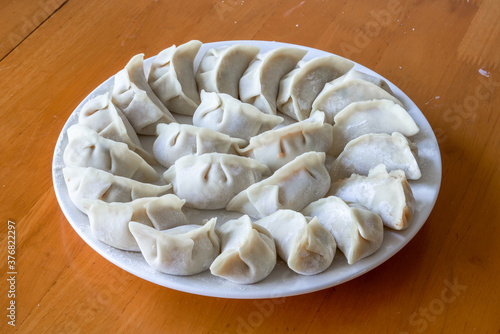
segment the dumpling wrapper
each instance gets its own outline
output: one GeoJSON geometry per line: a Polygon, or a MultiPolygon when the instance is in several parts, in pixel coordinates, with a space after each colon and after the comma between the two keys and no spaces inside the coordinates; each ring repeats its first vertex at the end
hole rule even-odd
{"type": "Polygon", "coordinates": [[[89,218],[91,231],[94,236],[101,241],[113,247],[124,250],[131,251],[140,251],[139,247],[135,239],[129,229],[129,222],[134,221],[156,229],[161,231],[183,225],[190,224],[182,210],[185,201],[172,194],[168,194],[160,197],[149,197],[136,199],[130,202],[123,203],[117,202],[109,203],[96,199],[83,199],[80,202],[89,218]]]}
{"type": "Polygon", "coordinates": [[[267,229],[274,238],[278,255],[288,264],[289,268],[298,273],[304,275],[313,275],[324,271],[331,265],[336,251],[336,244],[335,240],[330,232],[320,224],[317,218],[305,217],[301,213],[290,210],[280,210],[270,215],[255,222],[267,229]]]}
{"type": "MultiPolygon", "coordinates": [[[[367,77],[360,74],[353,76],[350,71],[344,75],[326,84],[323,89],[314,101],[312,107],[312,112],[317,110],[325,112],[326,116],[326,123],[334,124],[334,116],[350,104],[356,102],[378,99],[383,99],[390,100],[404,108],[404,105],[399,100],[386,90],[377,85],[370,80],[366,80],[367,77]]],[[[385,81],[381,80],[379,83],[382,85],[385,81]]]]}
{"type": "Polygon", "coordinates": [[[200,99],[194,75],[194,60],[202,44],[200,41],[193,40],[177,47],[174,45],[160,52],[153,60],[149,74],[148,81],[152,89],[167,108],[175,113],[192,116],[198,105],[200,104],[200,99]]]}
{"type": "Polygon", "coordinates": [[[305,152],[315,151],[318,152],[327,152],[331,146],[333,138],[332,127],[330,124],[324,122],[325,116],[323,112],[316,112],[308,119],[285,126],[275,130],[265,132],[250,139],[249,145],[241,149],[238,149],[238,154],[253,158],[267,165],[273,171],[283,166],[305,152]]]}
{"type": "Polygon", "coordinates": [[[257,46],[237,44],[236,45],[214,48],[207,51],[203,57],[197,70],[195,77],[200,94],[204,90],[207,92],[215,92],[228,94],[234,98],[238,98],[238,89],[240,79],[250,63],[260,50],[257,46]]]}
{"type": "Polygon", "coordinates": [[[136,199],[146,197],[157,197],[171,192],[172,185],[157,185],[136,181],[128,178],[117,176],[101,170],[89,167],[64,167],[63,173],[68,192],[71,200],[79,210],[85,213],[85,211],[80,203],[81,199],[99,199],[106,202],[129,202],[136,199]]]}
{"type": "Polygon", "coordinates": [[[354,102],[335,115],[333,129],[333,142],[328,154],[335,157],[340,154],[348,142],[362,135],[370,133],[384,133],[391,134],[394,132],[398,132],[408,137],[418,133],[419,129],[415,122],[405,109],[389,100],[369,100],[371,101],[354,102]]]}
{"type": "Polygon", "coordinates": [[[98,96],[88,101],[82,108],[79,115],[79,124],[86,126],[97,132],[102,137],[127,144],[130,149],[138,154],[145,159],[148,163],[153,164],[157,163],[153,156],[143,148],[132,126],[126,117],[113,103],[109,97],[109,93],[98,96]]]}
{"type": "Polygon", "coordinates": [[[353,69],[349,70],[344,76],[344,80],[359,79],[369,82],[378,86],[390,94],[394,96],[395,96],[394,92],[391,89],[388,83],[384,80],[379,77],[376,77],[366,73],[353,69]]]}
{"type": "Polygon", "coordinates": [[[133,151],[129,149],[126,144],[101,137],[97,132],[85,126],[78,124],[74,124],[67,130],[68,142],[63,154],[63,158],[67,167],[92,167],[106,171],[118,176],[128,177],[141,182],[150,182],[157,181],[159,177],[158,173],[143,158],[133,151]]]}
{"type": "Polygon", "coordinates": [[[313,152],[308,152],[301,155],[279,169],[271,176],[257,183],[252,185],[235,196],[228,204],[226,209],[232,211],[237,211],[255,218],[261,218],[269,215],[281,209],[289,209],[299,211],[312,202],[321,198],[327,193],[330,186],[330,177],[324,163],[326,157],[325,153],[313,152]]]}
{"type": "Polygon", "coordinates": [[[175,161],[184,156],[189,155],[199,155],[207,153],[236,153],[236,148],[247,143],[245,140],[230,137],[222,133],[206,128],[185,124],[172,123],[170,124],[158,124],[157,131],[158,136],[153,145],[153,154],[160,164],[166,167],[170,167],[175,161]]]}
{"type": "Polygon", "coordinates": [[[275,115],[271,115],[263,113],[251,104],[243,103],[237,99],[227,94],[201,91],[201,103],[198,107],[193,116],[193,123],[194,125],[220,132],[235,138],[240,138],[248,141],[251,137],[271,129],[283,122],[283,118],[275,115]]]}
{"type": "Polygon", "coordinates": [[[279,93],[277,99],[277,109],[296,120],[301,121],[309,117],[312,109],[313,102],[324,87],[325,84],[343,75],[347,72],[354,66],[354,62],[338,56],[332,55],[330,56],[315,58],[309,61],[300,61],[295,69],[288,73],[281,79],[280,84],[279,93]]]}
{"type": "Polygon", "coordinates": [[[167,274],[184,276],[197,274],[208,269],[220,251],[220,241],[214,229],[217,218],[213,218],[202,226],[196,225],[186,225],[162,231],[159,231],[151,227],[133,221],[128,224],[131,232],[135,238],[147,263],[156,270],[167,274]]]}
{"type": "Polygon", "coordinates": [[[391,135],[383,133],[379,134],[366,134],[352,140],[347,144],[342,152],[334,162],[331,167],[331,176],[332,180],[340,179],[348,177],[353,173],[367,175],[369,170],[380,164],[384,164],[389,171],[396,170],[400,170],[404,171],[408,179],[415,180],[421,178],[421,172],[417,162],[418,150],[416,146],[400,133],[395,132],[391,135]]]}
{"type": "Polygon", "coordinates": [[[252,284],[260,281],[266,278],[272,271],[276,264],[277,258],[275,244],[272,236],[265,228],[253,223],[248,216],[243,216],[238,219],[228,221],[218,228],[216,232],[220,239],[221,243],[221,253],[212,264],[210,268],[212,274],[226,279],[232,282],[240,284],[252,284]]]}
{"type": "Polygon", "coordinates": [[[271,175],[269,168],[253,159],[228,154],[214,153],[208,153],[198,156],[190,155],[182,157],[164,173],[163,177],[166,182],[172,184],[174,192],[177,196],[186,200],[186,206],[198,209],[223,209],[234,196],[251,185],[261,180],[263,176],[271,175]]]}
{"type": "Polygon", "coordinates": [[[280,80],[286,73],[290,72],[305,55],[308,51],[291,47],[281,47],[265,53],[257,55],[250,64],[241,78],[239,84],[239,97],[242,102],[252,104],[264,113],[271,114],[276,114],[276,102],[278,94],[280,80]]]}
{"type": "Polygon", "coordinates": [[[384,165],[380,165],[370,170],[368,176],[354,174],[349,178],[333,182],[328,194],[340,197],[347,202],[355,202],[360,204],[381,217],[384,225],[395,230],[403,230],[408,227],[412,217],[415,205],[415,200],[411,189],[403,171],[398,170],[388,173],[384,165]]]}
{"type": "Polygon", "coordinates": [[[117,73],[114,78],[114,84],[112,92],[112,101],[125,115],[134,129],[136,133],[144,135],[154,135],[157,123],[170,123],[176,121],[170,112],[161,102],[151,89],[145,77],[143,60],[144,54],[138,54],[129,61],[125,68],[117,73]]]}
{"type": "Polygon", "coordinates": [[[372,212],[357,203],[346,203],[341,198],[334,196],[320,199],[310,204],[300,212],[306,216],[316,217],[321,225],[327,229],[333,236],[338,247],[345,256],[350,265],[376,252],[381,246],[383,239],[383,222],[379,215],[372,212]]]}

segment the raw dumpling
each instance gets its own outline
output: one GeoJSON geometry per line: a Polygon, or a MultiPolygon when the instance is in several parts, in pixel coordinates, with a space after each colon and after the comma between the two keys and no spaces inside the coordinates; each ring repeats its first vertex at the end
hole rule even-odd
{"type": "Polygon", "coordinates": [[[200,41],[193,40],[177,47],[174,45],[160,52],[153,61],[149,75],[148,82],[153,90],[167,108],[173,112],[185,115],[192,115],[200,102],[200,99],[194,76],[193,62],[202,44],[200,41]]]}
{"type": "Polygon", "coordinates": [[[220,241],[214,229],[217,218],[213,218],[202,226],[196,225],[186,225],[162,231],[159,231],[151,227],[132,221],[129,225],[130,230],[135,238],[147,263],[156,270],[165,273],[173,275],[193,275],[207,270],[218,255],[220,251],[220,241]]]}
{"type": "Polygon", "coordinates": [[[327,152],[331,146],[333,137],[331,125],[324,122],[325,115],[321,112],[316,112],[308,119],[285,126],[275,130],[265,132],[250,139],[249,145],[242,149],[238,149],[238,154],[253,158],[267,165],[273,171],[283,166],[298,156],[308,151],[327,152]]]}
{"type": "Polygon", "coordinates": [[[327,269],[332,263],[336,250],[336,243],[331,233],[320,224],[317,218],[305,217],[300,213],[290,210],[279,210],[271,215],[257,221],[256,224],[260,225],[267,229],[274,238],[278,255],[288,264],[289,268],[298,273],[304,275],[312,275],[317,274],[327,269]]]}
{"type": "Polygon", "coordinates": [[[312,107],[312,111],[320,110],[326,113],[326,121],[331,124],[333,124],[335,115],[350,104],[354,102],[365,101],[376,99],[385,99],[390,100],[403,107],[405,106],[395,97],[379,86],[371,82],[361,78],[353,78],[349,71],[348,73],[326,84],[313,103],[312,107]]]}
{"type": "Polygon", "coordinates": [[[297,67],[282,78],[277,99],[277,109],[283,113],[297,120],[301,121],[309,117],[313,102],[323,88],[325,84],[343,75],[353,67],[354,63],[342,57],[332,55],[330,56],[316,58],[309,61],[300,61],[297,67]]]}
{"type": "Polygon", "coordinates": [[[232,137],[243,139],[247,141],[252,137],[258,134],[271,129],[283,122],[284,118],[274,115],[265,114],[251,104],[243,103],[237,99],[227,94],[201,91],[201,103],[198,107],[193,117],[193,125],[208,128],[226,134],[232,137]]]}
{"type": "Polygon", "coordinates": [[[115,75],[112,96],[112,101],[125,115],[133,127],[136,133],[144,135],[154,135],[157,124],[175,122],[174,118],[170,112],[161,102],[152,90],[147,81],[144,73],[143,54],[140,54],[133,57],[126,66],[126,67],[115,75]]]}
{"type": "Polygon", "coordinates": [[[250,217],[261,218],[267,216],[281,209],[289,209],[299,211],[311,202],[323,197],[327,192],[330,185],[330,177],[324,163],[326,157],[325,153],[309,152],[301,155],[276,171],[273,175],[266,179],[257,183],[242,191],[229,202],[226,208],[227,210],[236,211],[252,216],[250,217]]]}
{"type": "Polygon", "coordinates": [[[384,165],[380,165],[370,170],[368,176],[363,176],[355,174],[349,178],[337,181],[333,183],[329,191],[328,195],[338,196],[347,202],[356,202],[364,206],[369,210],[379,215],[382,219],[384,225],[397,230],[402,230],[407,228],[413,214],[415,203],[412,191],[407,181],[403,171],[398,170],[388,173],[384,165]]]}
{"type": "Polygon", "coordinates": [[[66,167],[62,170],[70,198],[77,208],[83,212],[85,212],[80,202],[83,199],[99,199],[106,202],[129,202],[138,198],[149,197],[157,197],[171,192],[172,185],[155,185],[146,183],[142,183],[128,178],[117,176],[107,172],[97,169],[88,167],[66,167]]]}
{"type": "Polygon", "coordinates": [[[333,142],[329,154],[333,156],[338,156],[342,151],[348,142],[362,135],[370,133],[385,133],[390,134],[397,131],[405,136],[412,136],[418,133],[419,129],[415,122],[405,109],[389,100],[372,100],[370,101],[354,102],[335,115],[333,129],[333,142]]]}
{"type": "Polygon", "coordinates": [[[216,230],[221,242],[221,253],[212,264],[210,268],[212,274],[240,284],[250,284],[258,282],[267,277],[275,267],[277,259],[275,243],[271,235],[265,228],[253,223],[248,216],[243,216],[238,219],[229,221],[224,224],[216,230]]]}
{"type": "Polygon", "coordinates": [[[333,236],[339,248],[345,256],[349,264],[353,264],[359,260],[372,254],[380,248],[383,238],[383,222],[379,215],[372,212],[357,203],[346,203],[341,198],[334,196],[330,196],[314,202],[309,205],[301,211],[305,216],[316,217],[321,225],[327,229],[333,236]]]}
{"type": "Polygon", "coordinates": [[[67,130],[68,142],[63,155],[64,163],[69,167],[92,167],[106,171],[118,176],[128,177],[143,182],[151,182],[159,179],[159,175],[141,156],[129,149],[126,144],[101,137],[97,132],[85,126],[78,124],[74,124],[67,130]]]}
{"type": "Polygon", "coordinates": [[[203,90],[210,92],[224,93],[238,99],[238,91],[239,81],[252,59],[258,54],[260,49],[257,46],[236,44],[237,45],[227,46],[216,49],[214,48],[207,51],[202,59],[195,76],[199,91],[203,90]]]}
{"type": "Polygon", "coordinates": [[[241,78],[239,84],[239,95],[242,102],[248,103],[253,105],[263,112],[269,114],[276,114],[276,103],[279,87],[279,83],[282,77],[296,66],[299,60],[303,58],[307,51],[301,49],[289,47],[281,47],[265,53],[257,55],[251,63],[241,78]]]}
{"type": "Polygon", "coordinates": [[[205,128],[186,124],[170,123],[172,124],[158,124],[157,131],[158,136],[153,145],[153,154],[160,164],[166,167],[170,167],[175,161],[184,156],[189,155],[200,155],[206,153],[236,153],[236,148],[240,145],[245,145],[247,142],[241,139],[233,138],[219,132],[205,128]]]}
{"type": "Polygon", "coordinates": [[[220,209],[225,208],[229,201],[241,191],[247,188],[251,185],[261,180],[262,176],[271,175],[270,170],[264,165],[255,160],[234,155],[215,153],[210,153],[197,156],[190,155],[182,157],[164,173],[163,177],[167,183],[172,183],[175,194],[181,198],[186,199],[186,206],[199,209],[220,209]]]}
{"type": "Polygon", "coordinates": [[[344,80],[359,79],[372,83],[378,86],[389,93],[390,94],[394,96],[394,94],[390,87],[386,81],[378,77],[376,77],[360,71],[352,69],[353,70],[351,70],[345,74],[344,80]]]}
{"type": "Polygon", "coordinates": [[[80,202],[88,216],[92,233],[96,238],[105,243],[116,248],[129,251],[139,251],[139,247],[135,239],[129,229],[129,222],[134,221],[152,227],[160,231],[183,225],[187,225],[189,223],[185,215],[182,210],[185,201],[172,194],[168,194],[160,197],[149,197],[136,199],[131,202],[122,203],[118,202],[110,203],[105,202],[98,199],[83,199],[80,202]]]}
{"type": "Polygon", "coordinates": [[[88,101],[82,108],[79,115],[79,124],[86,126],[97,132],[102,137],[127,144],[130,149],[138,154],[145,159],[149,163],[154,164],[157,162],[151,154],[144,150],[135,131],[130,123],[123,113],[115,106],[109,98],[109,93],[98,96],[88,101]]]}
{"type": "Polygon", "coordinates": [[[367,175],[370,169],[375,167],[380,164],[384,164],[389,171],[394,170],[403,170],[407,178],[414,180],[419,179],[421,175],[417,160],[417,147],[401,134],[396,131],[390,135],[385,133],[379,134],[369,134],[363,135],[349,142],[345,147],[343,151],[334,162],[331,168],[331,178],[334,180],[349,177],[352,173],[367,175]]]}

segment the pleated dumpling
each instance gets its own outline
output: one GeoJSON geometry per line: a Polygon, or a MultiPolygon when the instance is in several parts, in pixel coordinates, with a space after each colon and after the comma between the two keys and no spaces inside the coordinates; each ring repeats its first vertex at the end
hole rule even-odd
{"type": "MultiPolygon", "coordinates": [[[[372,78],[377,79],[371,76],[358,74],[362,72],[352,71],[326,84],[323,89],[314,101],[312,107],[313,112],[317,110],[325,112],[327,122],[333,125],[335,115],[350,104],[354,102],[365,101],[376,99],[383,99],[390,100],[403,107],[405,106],[395,97],[385,89],[373,82],[372,78]],[[356,73],[355,75],[350,73],[356,73]]],[[[381,80],[378,83],[382,85],[386,82],[381,80]]]]}
{"type": "Polygon", "coordinates": [[[150,197],[157,197],[171,192],[172,185],[157,185],[139,182],[128,178],[113,175],[113,174],[98,169],[87,167],[66,167],[62,170],[70,198],[77,208],[83,212],[85,211],[80,203],[81,199],[99,199],[106,202],[129,202],[137,198],[150,197]]]}
{"type": "Polygon", "coordinates": [[[415,205],[415,200],[411,189],[403,171],[397,170],[388,173],[384,165],[380,165],[370,170],[368,176],[354,174],[349,178],[333,182],[328,194],[340,197],[347,202],[355,202],[360,204],[381,217],[384,225],[396,230],[402,230],[408,227],[412,217],[415,205]]]}
{"type": "Polygon", "coordinates": [[[238,284],[250,284],[258,282],[267,277],[275,267],[277,259],[275,243],[270,233],[265,228],[253,223],[248,216],[243,216],[238,219],[228,221],[216,230],[221,242],[221,253],[212,264],[210,268],[212,274],[221,277],[238,284]]]}
{"type": "Polygon", "coordinates": [[[109,93],[98,96],[88,101],[82,108],[79,115],[79,124],[86,126],[97,132],[102,137],[127,144],[130,149],[138,154],[148,162],[155,165],[156,161],[152,155],[143,148],[132,126],[126,117],[113,103],[109,97],[109,93]]]}
{"type": "Polygon", "coordinates": [[[157,128],[158,136],[153,145],[153,154],[160,164],[166,167],[170,167],[175,161],[184,156],[189,155],[199,155],[207,153],[236,153],[236,148],[247,143],[246,141],[236,138],[232,138],[227,135],[221,133],[210,129],[186,124],[170,123],[172,124],[159,124],[157,128]]]}
{"type": "Polygon", "coordinates": [[[206,222],[203,226],[197,225],[185,225],[162,231],[159,231],[154,228],[132,221],[129,225],[130,230],[135,238],[147,263],[156,270],[167,274],[184,276],[197,274],[208,269],[220,251],[220,241],[214,229],[216,221],[216,217],[206,222]]]}
{"type": "Polygon", "coordinates": [[[290,210],[280,210],[270,215],[255,222],[267,229],[274,238],[278,256],[288,264],[289,268],[298,273],[304,275],[313,275],[324,271],[331,265],[336,251],[336,243],[331,233],[320,224],[317,218],[305,217],[301,213],[290,210]]]}
{"type": "Polygon", "coordinates": [[[174,45],[160,52],[153,60],[149,74],[148,81],[153,90],[166,107],[174,113],[186,115],[192,115],[200,103],[200,99],[194,75],[194,60],[202,44],[200,41],[193,40],[177,47],[174,45]]]}
{"type": "Polygon", "coordinates": [[[261,218],[269,215],[281,209],[289,209],[299,211],[310,203],[323,197],[327,192],[330,186],[330,177],[324,163],[326,157],[325,153],[313,152],[308,152],[301,155],[279,169],[271,176],[249,187],[241,192],[230,201],[225,209],[240,212],[255,218],[261,218]]]}
{"type": "Polygon", "coordinates": [[[334,116],[333,135],[334,139],[329,154],[335,157],[340,154],[348,142],[362,135],[370,133],[385,133],[390,134],[397,131],[405,136],[412,136],[418,133],[419,129],[415,122],[404,108],[390,100],[372,100],[352,103],[334,116]]]}
{"type": "Polygon", "coordinates": [[[249,145],[242,149],[238,149],[238,154],[253,158],[267,165],[273,171],[283,166],[305,152],[313,151],[320,152],[327,152],[331,146],[333,137],[331,125],[324,122],[325,115],[321,112],[316,112],[308,119],[285,126],[275,130],[265,132],[250,139],[249,145]]]}
{"type": "Polygon", "coordinates": [[[114,78],[114,84],[112,94],[112,101],[125,115],[133,127],[136,133],[144,135],[155,135],[156,124],[175,122],[174,118],[170,112],[161,102],[152,90],[147,81],[144,73],[143,54],[139,54],[131,58],[131,59],[124,69],[117,73],[114,78]]]}
{"type": "Polygon", "coordinates": [[[97,132],[85,126],[78,124],[74,124],[67,131],[68,143],[64,151],[63,158],[67,167],[92,167],[106,171],[118,176],[128,177],[143,182],[152,182],[159,179],[159,175],[141,156],[129,149],[126,144],[101,137],[97,132]]]}
{"type": "Polygon", "coordinates": [[[201,103],[198,107],[193,117],[193,125],[202,127],[223,133],[232,137],[243,139],[247,141],[252,137],[273,128],[277,125],[283,122],[284,118],[274,115],[265,114],[251,104],[243,103],[237,99],[227,94],[201,91],[201,103]]]}
{"type": "Polygon", "coordinates": [[[213,48],[207,51],[203,57],[198,68],[195,76],[199,92],[203,90],[210,92],[224,93],[238,99],[238,93],[239,81],[243,74],[254,57],[258,54],[260,49],[258,47],[251,45],[236,44],[231,46],[226,46],[219,48],[213,48]]]}
{"type": "Polygon", "coordinates": [[[181,198],[186,200],[186,206],[198,209],[221,209],[225,208],[229,201],[241,191],[247,188],[251,185],[261,180],[263,176],[271,175],[269,168],[253,159],[228,154],[214,153],[209,153],[197,156],[191,155],[185,156],[177,160],[163,175],[163,177],[167,183],[171,183],[175,194],[181,198]]]}
{"type": "Polygon", "coordinates": [[[354,62],[338,56],[332,55],[330,56],[315,58],[308,61],[300,61],[295,69],[290,72],[283,77],[280,83],[279,93],[277,99],[277,109],[283,113],[299,121],[308,118],[311,112],[313,102],[323,88],[325,84],[343,75],[347,72],[354,66],[354,62]]]}
{"type": "Polygon", "coordinates": [[[416,146],[400,133],[395,132],[391,135],[383,133],[379,134],[367,134],[354,139],[347,144],[342,152],[334,162],[331,167],[331,176],[332,180],[340,179],[348,177],[353,173],[367,175],[369,170],[380,164],[384,164],[389,171],[396,170],[403,170],[408,178],[414,180],[421,178],[421,172],[417,161],[418,151],[416,146]]]}
{"type": "Polygon", "coordinates": [[[344,80],[349,80],[358,79],[363,80],[369,82],[378,86],[390,94],[394,96],[394,93],[387,82],[379,77],[376,77],[372,75],[353,69],[349,71],[344,75],[344,80]]]}
{"type": "Polygon", "coordinates": [[[94,236],[101,241],[113,247],[124,250],[131,251],[139,251],[139,247],[135,239],[129,229],[129,222],[134,221],[154,228],[161,231],[183,225],[190,224],[182,210],[185,201],[172,194],[168,194],[160,197],[149,197],[136,199],[130,202],[118,202],[108,203],[98,199],[85,199],[80,202],[89,218],[91,231],[94,236]]]}
{"type": "Polygon", "coordinates": [[[255,106],[264,113],[271,114],[276,114],[276,102],[281,78],[295,67],[300,59],[304,57],[307,51],[298,48],[288,47],[281,47],[262,54],[258,54],[251,63],[241,78],[239,84],[239,96],[241,101],[255,106]]]}
{"type": "Polygon", "coordinates": [[[383,240],[383,222],[379,215],[368,210],[361,205],[356,203],[346,203],[341,198],[334,196],[320,199],[310,204],[300,212],[306,216],[316,217],[321,225],[327,229],[333,236],[338,247],[345,256],[349,264],[353,264],[359,260],[372,254],[380,248],[383,240]]]}

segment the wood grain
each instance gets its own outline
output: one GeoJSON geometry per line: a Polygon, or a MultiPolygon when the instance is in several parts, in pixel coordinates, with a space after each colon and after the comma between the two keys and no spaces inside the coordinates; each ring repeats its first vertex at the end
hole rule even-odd
{"type": "Polygon", "coordinates": [[[17,264],[16,296],[17,310],[15,328],[7,324],[8,285],[0,285],[0,299],[3,312],[0,333],[82,333],[105,332],[246,333],[292,332],[301,333],[339,332],[358,333],[495,333],[499,331],[500,289],[496,281],[500,274],[499,210],[500,188],[499,164],[500,130],[498,107],[500,103],[500,84],[499,3],[493,0],[436,2],[432,1],[261,1],[85,1],[23,1],[6,3],[0,15],[0,134],[1,138],[0,211],[0,268],[5,281],[7,274],[7,220],[16,222],[17,264]],[[241,39],[273,40],[310,46],[348,57],[380,73],[403,90],[420,108],[431,124],[439,141],[443,163],[443,177],[440,194],[433,212],[420,232],[404,249],[382,265],[356,279],[332,288],[296,297],[260,300],[231,300],[191,295],[158,286],[131,275],[110,263],[85,244],[69,225],[59,207],[52,188],[51,161],[56,140],[67,118],[84,97],[103,81],[121,69],[132,55],[143,52],[148,57],[173,44],[180,44],[192,39],[206,42],[241,39]],[[53,9],[39,14],[41,4],[50,4],[53,9]],[[23,28],[24,18],[37,22],[23,28]],[[17,43],[9,42],[12,33],[19,37],[17,43]]]}
{"type": "Polygon", "coordinates": [[[68,0],[41,0],[37,1],[30,0],[26,1],[3,1],[2,6],[2,10],[0,13],[0,22],[3,22],[0,26],[0,60],[4,57],[19,45],[35,30],[63,5],[68,0]]]}
{"type": "Polygon", "coordinates": [[[480,8],[471,23],[458,48],[458,52],[461,59],[477,65],[498,70],[500,65],[500,58],[494,46],[500,38],[500,22],[498,19],[500,16],[500,8],[495,0],[484,0],[480,8]]]}

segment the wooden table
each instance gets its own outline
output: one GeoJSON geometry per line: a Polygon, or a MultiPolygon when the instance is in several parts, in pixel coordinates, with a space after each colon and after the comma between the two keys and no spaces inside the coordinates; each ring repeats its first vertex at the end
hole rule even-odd
{"type": "Polygon", "coordinates": [[[0,332],[43,333],[141,332],[148,333],[269,333],[273,332],[322,333],[332,332],[365,333],[497,333],[500,329],[500,264],[499,190],[500,104],[500,5],[497,0],[445,1],[276,1],[143,1],[9,0],[2,2],[0,17],[0,130],[1,145],[0,206],[1,255],[0,332]],[[434,129],[440,146],[443,163],[443,180],[436,206],[423,228],[405,248],[385,263],[361,277],[332,288],[304,295],[275,300],[230,300],[193,295],[158,286],[131,275],[107,261],[92,249],[75,233],[58,206],[51,180],[51,161],[56,140],[67,118],[82,99],[99,84],[122,68],[132,55],[144,52],[148,58],[174,43],[178,45],[193,39],[207,42],[237,39],[273,40],[314,47],[347,57],[376,71],[400,87],[420,108],[434,129]],[[15,263],[8,263],[8,226],[15,226],[15,263]],[[8,324],[9,304],[15,300],[15,328],[8,324]],[[15,280],[8,281],[12,270],[16,271],[15,280]]]}

